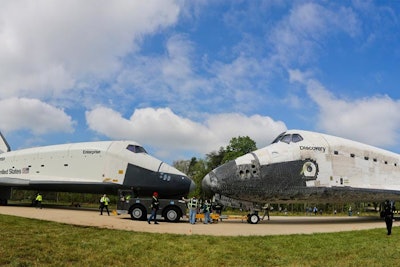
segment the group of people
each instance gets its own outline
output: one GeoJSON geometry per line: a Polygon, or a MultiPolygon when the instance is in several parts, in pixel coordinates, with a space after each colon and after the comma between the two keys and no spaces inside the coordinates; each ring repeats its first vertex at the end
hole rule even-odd
{"type": "Polygon", "coordinates": [[[182,198],[187,204],[188,205],[189,213],[189,223],[191,224],[195,224],[196,222],[196,216],[198,212],[200,212],[204,214],[204,224],[212,223],[212,220],[210,216],[211,215],[212,207],[211,201],[207,199],[204,202],[204,203],[195,196],[191,197],[193,198],[188,199],[182,198]]]}
{"type": "MultiPolygon", "coordinates": [[[[187,204],[189,211],[189,224],[196,224],[196,216],[198,212],[204,213],[204,224],[212,223],[212,220],[210,216],[212,211],[212,205],[211,201],[207,199],[203,202],[195,196],[188,199],[182,198],[187,204]]],[[[382,214],[385,220],[387,231],[387,235],[391,235],[392,228],[395,208],[394,203],[386,199],[383,209],[382,214]]],[[[160,203],[158,197],[158,193],[154,192],[152,197],[151,210],[151,214],[147,220],[149,225],[153,219],[154,224],[158,224],[157,219],[157,212],[160,207],[160,203]]],[[[107,212],[108,216],[110,216],[108,207],[110,202],[110,200],[105,193],[100,199],[100,215],[103,215],[104,208],[107,212]]],[[[34,206],[41,209],[42,205],[43,198],[40,192],[35,196],[34,206]]],[[[312,211],[316,213],[316,208],[312,211]]],[[[349,212],[352,211],[350,207],[349,212]]]]}
{"type": "MultiPolygon", "coordinates": [[[[187,206],[189,210],[189,220],[190,224],[195,224],[196,222],[196,216],[199,210],[200,211],[204,214],[204,224],[212,223],[211,214],[212,208],[211,201],[209,200],[205,200],[203,204],[196,196],[191,197],[193,198],[187,199],[183,197],[182,200],[184,200],[187,204],[187,206]]],[[[150,225],[152,220],[153,222],[154,220],[154,224],[158,224],[157,219],[157,211],[158,211],[160,207],[159,208],[160,203],[158,199],[158,193],[154,192],[152,197],[151,210],[151,214],[148,219],[147,221],[150,225]]]]}

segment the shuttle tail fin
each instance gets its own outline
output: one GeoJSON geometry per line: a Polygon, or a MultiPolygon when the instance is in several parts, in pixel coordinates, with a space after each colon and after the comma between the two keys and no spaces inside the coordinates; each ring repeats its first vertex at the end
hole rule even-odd
{"type": "Polygon", "coordinates": [[[6,152],[11,151],[10,147],[6,140],[1,132],[0,133],[0,153],[2,153],[6,152]]]}

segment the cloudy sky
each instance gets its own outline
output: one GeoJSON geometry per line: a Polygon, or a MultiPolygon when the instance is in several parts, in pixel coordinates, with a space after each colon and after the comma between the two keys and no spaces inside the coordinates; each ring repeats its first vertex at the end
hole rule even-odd
{"type": "Polygon", "coordinates": [[[232,137],[248,135],[261,147],[271,142],[275,136],[287,129],[302,129],[322,132],[356,140],[400,153],[400,1],[286,1],[274,0],[258,1],[200,0],[196,1],[150,0],[143,1],[73,0],[60,1],[46,0],[27,1],[1,0],[0,5],[0,129],[13,149],[70,142],[127,139],[137,141],[157,157],[171,163],[175,160],[199,157],[228,144],[232,137]]]}

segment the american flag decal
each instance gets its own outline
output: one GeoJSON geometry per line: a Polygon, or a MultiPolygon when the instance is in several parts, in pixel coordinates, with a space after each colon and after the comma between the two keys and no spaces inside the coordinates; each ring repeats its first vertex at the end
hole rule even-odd
{"type": "Polygon", "coordinates": [[[29,174],[29,168],[22,168],[22,174],[29,174]]]}

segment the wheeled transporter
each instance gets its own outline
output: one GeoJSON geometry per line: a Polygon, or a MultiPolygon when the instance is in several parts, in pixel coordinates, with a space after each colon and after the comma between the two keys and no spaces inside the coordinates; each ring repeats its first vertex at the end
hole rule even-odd
{"type": "MultiPolygon", "coordinates": [[[[132,190],[119,190],[119,194],[120,198],[117,205],[117,214],[125,214],[130,213],[132,220],[146,220],[151,213],[151,209],[152,197],[142,198],[136,197],[132,190]]],[[[183,200],[173,199],[159,199],[160,204],[160,208],[157,213],[157,217],[163,217],[165,221],[170,222],[178,222],[183,216],[186,212],[187,205],[183,200]]]]}

